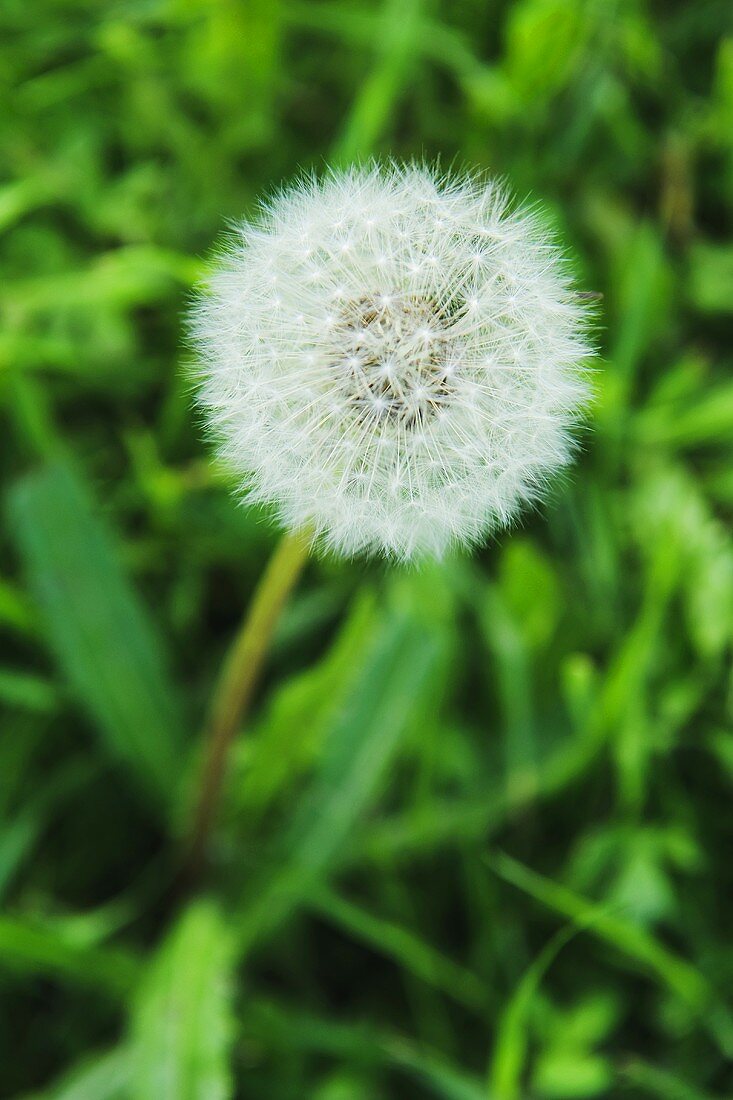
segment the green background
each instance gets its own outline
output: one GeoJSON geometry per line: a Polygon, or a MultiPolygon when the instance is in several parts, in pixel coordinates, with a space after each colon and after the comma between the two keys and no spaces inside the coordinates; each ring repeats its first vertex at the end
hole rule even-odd
{"type": "Polygon", "coordinates": [[[0,591],[0,1095],[78,1100],[418,1100],[562,1100],[602,1096],[700,1100],[733,1096],[733,692],[729,662],[733,632],[733,379],[730,375],[733,287],[733,23],[728,3],[612,0],[348,0],[3,0],[2,13],[0,405],[5,492],[0,591]],[[200,765],[200,725],[227,644],[277,538],[267,515],[237,506],[191,412],[180,317],[226,220],[254,211],[258,195],[305,169],[374,153],[439,157],[503,175],[519,197],[543,202],[588,291],[602,292],[596,396],[579,463],[542,508],[477,554],[412,572],[375,563],[313,560],[280,626],[248,729],[237,745],[203,893],[176,909],[168,892],[200,765]]]}

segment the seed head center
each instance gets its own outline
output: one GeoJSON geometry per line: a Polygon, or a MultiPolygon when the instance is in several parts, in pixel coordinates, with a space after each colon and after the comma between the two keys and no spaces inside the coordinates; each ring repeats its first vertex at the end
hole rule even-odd
{"type": "Polygon", "coordinates": [[[448,403],[451,395],[449,355],[451,341],[437,302],[428,297],[415,294],[377,294],[343,302],[337,326],[339,354],[337,368],[350,405],[359,420],[369,418],[381,425],[398,425],[412,429],[437,416],[448,403]]]}

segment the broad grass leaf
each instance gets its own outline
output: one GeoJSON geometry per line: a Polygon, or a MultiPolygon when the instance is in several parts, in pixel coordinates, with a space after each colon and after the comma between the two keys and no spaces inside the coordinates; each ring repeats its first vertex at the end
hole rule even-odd
{"type": "Polygon", "coordinates": [[[324,748],[311,785],[292,814],[280,845],[275,869],[270,870],[261,888],[253,891],[254,900],[245,913],[240,926],[242,947],[273,926],[338,864],[356,823],[375,795],[410,723],[419,720],[421,699],[429,695],[430,679],[435,675],[442,650],[439,639],[424,630],[412,616],[401,612],[386,613],[380,630],[362,657],[362,664],[339,708],[332,714],[324,748]]]}
{"type": "Polygon", "coordinates": [[[130,1100],[226,1100],[234,1094],[229,1064],[229,1054],[233,1033],[231,965],[232,959],[230,932],[214,904],[205,899],[193,903],[179,920],[158,952],[139,990],[132,1016],[131,1038],[133,1073],[130,1100]]]}
{"type": "Polygon", "coordinates": [[[10,515],[13,532],[43,621],[44,636],[72,688],[92,720],[103,752],[111,759],[124,761],[134,776],[161,807],[170,801],[179,772],[183,728],[182,709],[166,669],[161,641],[134,588],[122,569],[112,533],[101,519],[80,476],[65,464],[49,465],[19,481],[10,494],[10,515]]]}
{"type": "Polygon", "coordinates": [[[314,764],[352,681],[359,673],[359,661],[377,629],[379,612],[372,594],[366,593],[353,602],[335,640],[321,660],[276,687],[252,733],[242,744],[242,777],[231,785],[238,805],[252,827],[272,803],[290,793],[292,786],[302,782],[303,772],[314,764]]]}

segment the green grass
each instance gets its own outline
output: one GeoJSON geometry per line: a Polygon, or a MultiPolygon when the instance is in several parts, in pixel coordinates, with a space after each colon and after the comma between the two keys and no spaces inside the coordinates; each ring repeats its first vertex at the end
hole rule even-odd
{"type": "Polygon", "coordinates": [[[0,15],[0,395],[4,481],[0,645],[0,1096],[42,1100],[576,1100],[597,1097],[728,1100],[733,1096],[733,865],[733,465],[733,18],[724,0],[514,0],[5,0],[0,15]],[[505,177],[519,197],[542,201],[587,290],[602,293],[596,397],[578,465],[541,509],[475,556],[412,572],[361,562],[313,561],[280,626],[251,718],[236,747],[203,895],[176,906],[169,892],[202,758],[198,732],[225,649],[278,535],[264,513],[235,505],[227,473],[210,459],[190,403],[181,314],[226,219],[252,212],[258,196],[304,168],[376,153],[480,166],[505,177]]]}

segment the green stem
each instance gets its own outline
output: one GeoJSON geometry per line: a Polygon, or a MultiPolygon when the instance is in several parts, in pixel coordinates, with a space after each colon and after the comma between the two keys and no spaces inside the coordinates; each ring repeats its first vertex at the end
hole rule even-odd
{"type": "Polygon", "coordinates": [[[206,756],[196,809],[186,848],[183,877],[189,883],[197,877],[205,860],[210,834],[215,821],[230,752],[235,736],[241,727],[262,669],[272,635],[282,610],[303,569],[308,556],[310,541],[304,534],[284,534],[259,582],[248,610],[227,655],[213,695],[204,735],[206,756]]]}

